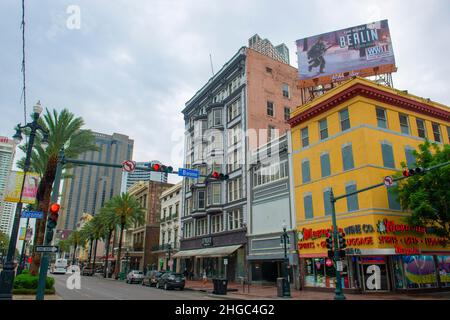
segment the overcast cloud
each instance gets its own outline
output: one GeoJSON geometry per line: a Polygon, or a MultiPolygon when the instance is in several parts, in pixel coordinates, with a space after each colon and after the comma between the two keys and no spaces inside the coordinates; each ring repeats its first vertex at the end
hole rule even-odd
{"type": "MultiPolygon", "coordinates": [[[[350,0],[297,1],[228,0],[224,1],[78,0],[63,1],[45,0],[26,0],[27,99],[29,112],[38,99],[44,107],[60,109],[66,107],[86,121],[86,128],[107,134],[124,133],[134,140],[134,160],[143,161],[156,159],[178,166],[182,164],[182,157],[172,160],[172,136],[182,133],[184,123],[181,111],[184,105],[211,76],[209,54],[211,54],[216,72],[256,32],[276,45],[284,42],[290,50],[291,64],[296,66],[295,39],[388,18],[398,70],[393,79],[395,87],[449,105],[450,44],[448,40],[450,32],[450,1],[444,0],[410,1],[372,1],[350,0]],[[69,16],[66,12],[69,5],[77,5],[81,10],[81,28],[71,30],[65,25],[69,16]]],[[[21,65],[21,5],[19,0],[1,0],[0,5],[0,110],[0,136],[13,136],[13,126],[23,121],[23,107],[20,101],[22,84],[21,65]]]]}

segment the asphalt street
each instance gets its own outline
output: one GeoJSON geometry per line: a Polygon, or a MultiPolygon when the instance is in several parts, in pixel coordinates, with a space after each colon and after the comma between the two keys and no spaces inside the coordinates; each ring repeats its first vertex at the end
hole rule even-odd
{"type": "Polygon", "coordinates": [[[60,296],[63,300],[220,300],[220,298],[211,297],[207,294],[202,292],[185,290],[180,292],[178,289],[172,290],[166,290],[143,286],[140,284],[128,284],[123,281],[105,279],[99,276],[81,276],[81,289],[68,289],[66,285],[66,281],[69,275],[60,275],[52,274],[51,276],[55,278],[55,284],[56,294],[60,296]]]}

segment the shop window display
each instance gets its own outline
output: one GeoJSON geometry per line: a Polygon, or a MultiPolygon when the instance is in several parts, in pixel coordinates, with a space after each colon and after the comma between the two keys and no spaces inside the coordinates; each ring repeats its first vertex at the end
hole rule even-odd
{"type": "Polygon", "coordinates": [[[437,256],[438,269],[440,278],[441,286],[446,287],[450,287],[450,256],[437,256]]]}
{"type": "Polygon", "coordinates": [[[405,275],[406,282],[407,288],[433,288],[437,286],[436,272],[434,263],[433,256],[417,255],[412,255],[410,256],[404,256],[402,257],[404,265],[405,275]]]}
{"type": "MultiPolygon", "coordinates": [[[[305,286],[312,287],[335,288],[336,280],[336,271],[334,265],[327,266],[327,262],[328,258],[314,258],[310,259],[308,257],[305,261],[305,286]]],[[[348,276],[347,265],[346,261],[343,261],[343,270],[341,280],[344,288],[349,288],[349,283],[348,276]]]]}

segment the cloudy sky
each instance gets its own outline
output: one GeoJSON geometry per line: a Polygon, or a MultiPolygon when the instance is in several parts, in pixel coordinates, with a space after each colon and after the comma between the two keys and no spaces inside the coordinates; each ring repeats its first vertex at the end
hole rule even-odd
{"type": "MultiPolygon", "coordinates": [[[[256,32],[276,45],[284,42],[290,50],[291,64],[296,66],[295,39],[388,18],[398,70],[394,77],[394,87],[449,105],[450,44],[448,40],[450,32],[450,0],[407,1],[331,0],[315,1],[211,0],[174,1],[170,0],[69,0],[26,0],[26,41],[27,99],[29,112],[38,99],[44,107],[60,109],[67,108],[85,120],[87,129],[109,134],[116,132],[125,134],[134,140],[134,160],[143,161],[157,159],[177,166],[182,164],[181,154],[172,146],[181,144],[179,138],[183,130],[183,119],[181,113],[185,103],[211,77],[210,54],[216,71],[256,32]],[[72,4],[80,9],[81,23],[79,29],[69,29],[66,21],[72,17],[67,10],[72,4]]],[[[15,125],[24,120],[21,98],[22,79],[21,70],[21,5],[19,0],[1,0],[0,5],[0,109],[0,136],[11,136],[15,125]]]]}

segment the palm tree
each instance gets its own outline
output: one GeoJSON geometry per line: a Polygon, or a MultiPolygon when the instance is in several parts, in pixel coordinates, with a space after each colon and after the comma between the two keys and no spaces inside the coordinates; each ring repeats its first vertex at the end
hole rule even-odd
{"type": "Polygon", "coordinates": [[[93,244],[94,240],[94,226],[91,219],[84,224],[80,231],[80,233],[81,239],[85,242],[83,243],[89,242],[89,246],[88,263],[88,267],[91,263],[91,260],[93,244]]]}
{"type": "Polygon", "coordinates": [[[95,242],[94,248],[93,263],[93,274],[95,274],[96,257],[98,240],[102,239],[102,240],[106,238],[105,235],[105,231],[106,231],[105,227],[102,222],[101,218],[97,216],[94,216],[94,217],[90,222],[92,226],[92,233],[93,239],[95,242]]]}
{"type": "Polygon", "coordinates": [[[67,238],[66,240],[63,240],[59,241],[58,245],[60,249],[61,257],[65,258],[65,253],[70,252],[70,242],[67,238]]]}
{"type": "Polygon", "coordinates": [[[81,235],[80,236],[80,231],[74,230],[67,239],[71,245],[75,247],[74,248],[72,260],[72,265],[75,265],[75,261],[76,251],[79,245],[80,247],[80,245],[84,246],[81,235]]]}
{"type": "Polygon", "coordinates": [[[106,247],[104,271],[104,278],[107,278],[110,246],[110,243],[113,232],[115,231],[118,224],[118,215],[116,215],[114,210],[112,206],[112,202],[108,201],[103,208],[102,207],[98,216],[103,225],[105,229],[106,237],[106,247]]]}
{"type": "MultiPolygon", "coordinates": [[[[94,151],[98,150],[95,144],[95,139],[91,131],[82,129],[84,122],[81,117],[74,117],[76,116],[65,108],[59,113],[54,109],[52,113],[46,108],[46,113],[39,120],[40,125],[47,129],[49,133],[49,142],[48,147],[44,150],[40,143],[41,137],[37,136],[33,152],[31,156],[31,165],[30,170],[39,173],[41,177],[36,198],[38,210],[44,212],[44,219],[38,219],[36,223],[34,245],[43,245],[46,224],[46,218],[50,203],[50,199],[57,166],[59,149],[64,148],[66,157],[71,158],[76,158],[81,154],[88,151],[94,151]]],[[[40,253],[34,253],[30,270],[31,274],[36,275],[39,269],[41,258],[40,253]]],[[[23,169],[25,161],[23,157],[18,163],[18,167],[23,169]]],[[[63,168],[68,169],[73,166],[66,164],[63,168]]],[[[27,146],[20,146],[23,151],[27,146]]]]}
{"type": "Polygon", "coordinates": [[[145,210],[141,207],[139,203],[135,197],[131,196],[127,193],[122,193],[111,198],[111,206],[116,215],[117,216],[120,228],[120,232],[118,253],[117,255],[114,274],[116,279],[117,279],[119,271],[119,267],[121,256],[123,233],[124,229],[134,223],[139,224],[143,224],[145,221],[145,210]]]}

